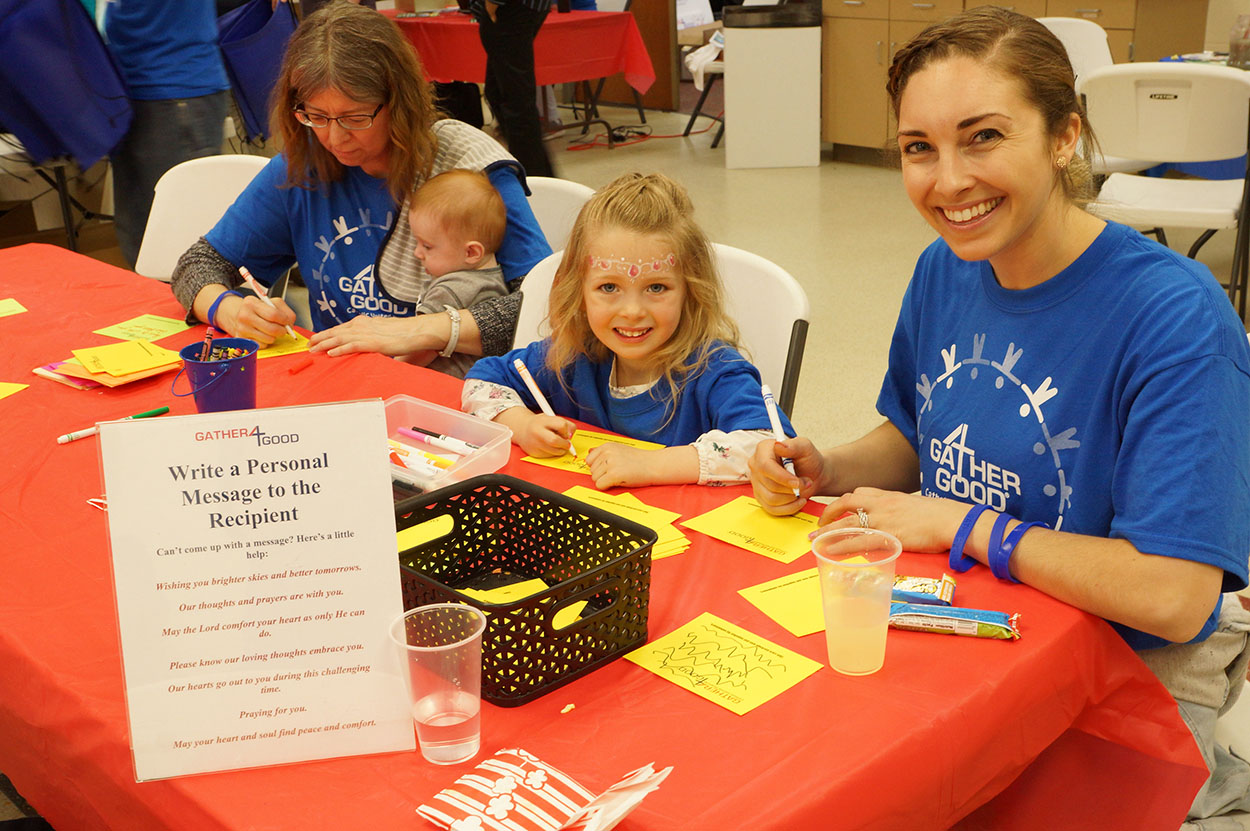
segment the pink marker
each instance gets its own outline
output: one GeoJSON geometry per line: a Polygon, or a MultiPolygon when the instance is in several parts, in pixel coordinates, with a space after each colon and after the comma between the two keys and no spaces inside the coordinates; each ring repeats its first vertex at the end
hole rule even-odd
{"type": "MultiPolygon", "coordinates": [[[[258,284],[245,266],[239,266],[238,271],[251,290],[263,301],[271,308],[276,309],[276,306],[263,287],[258,284]]],[[[293,339],[297,339],[297,335],[290,325],[286,325],[285,328],[287,332],[293,339]]]]}

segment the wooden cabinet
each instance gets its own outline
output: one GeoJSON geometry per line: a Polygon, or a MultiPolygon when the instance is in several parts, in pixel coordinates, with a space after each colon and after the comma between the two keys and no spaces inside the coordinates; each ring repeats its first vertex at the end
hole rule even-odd
{"type": "Polygon", "coordinates": [[[1181,52],[1201,51],[1204,44],[1208,0],[974,0],[822,0],[823,23],[822,88],[822,141],[866,147],[883,147],[895,129],[885,89],[889,66],[896,50],[930,24],[969,8],[986,5],[1002,6],[1031,16],[1078,17],[1093,20],[1107,30],[1110,49],[1115,62],[1158,59],[1181,52]]]}

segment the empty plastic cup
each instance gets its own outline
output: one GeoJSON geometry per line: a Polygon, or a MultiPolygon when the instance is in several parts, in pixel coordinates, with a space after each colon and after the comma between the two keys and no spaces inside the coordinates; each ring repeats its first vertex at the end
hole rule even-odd
{"type": "Polygon", "coordinates": [[[391,624],[390,637],[399,650],[420,748],[425,759],[433,763],[448,765],[467,761],[477,755],[480,744],[481,641],[487,620],[482,611],[467,605],[446,603],[422,606],[405,612],[391,624]]]}
{"type": "Polygon", "coordinates": [[[866,675],[878,671],[884,664],[889,612],[897,558],[902,550],[899,540],[888,533],[870,528],[851,527],[828,530],[812,542],[817,561],[821,589],[829,663],[834,670],[847,675],[866,675]]]}
{"type": "Polygon", "coordinates": [[[201,361],[203,343],[188,344],[179,351],[184,365],[171,384],[171,392],[176,396],[194,395],[197,411],[203,413],[256,408],[256,363],[259,346],[256,341],[244,338],[217,338],[212,341],[210,358],[201,361]],[[187,393],[177,393],[173,387],[185,371],[192,390],[187,393]]]}

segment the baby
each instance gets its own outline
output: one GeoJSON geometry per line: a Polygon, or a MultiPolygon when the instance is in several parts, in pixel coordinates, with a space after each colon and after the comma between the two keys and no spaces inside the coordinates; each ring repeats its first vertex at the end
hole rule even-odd
{"type": "MultiPolygon", "coordinates": [[[[414,252],[430,279],[418,301],[418,314],[440,313],[448,309],[462,310],[491,297],[506,295],[508,291],[495,255],[504,235],[506,224],[506,212],[504,202],[485,174],[477,171],[455,169],[432,177],[414,193],[410,201],[408,220],[416,243],[414,252]]],[[[462,378],[477,358],[460,352],[447,356],[431,351],[408,357],[410,361],[462,378]]]]}

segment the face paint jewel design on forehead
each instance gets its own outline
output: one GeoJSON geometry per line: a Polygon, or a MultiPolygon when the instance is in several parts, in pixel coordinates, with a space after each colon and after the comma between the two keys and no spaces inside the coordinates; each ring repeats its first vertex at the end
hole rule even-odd
{"type": "Polygon", "coordinates": [[[677,259],[674,253],[669,253],[657,259],[641,261],[630,261],[623,258],[613,257],[602,257],[593,255],[587,256],[587,267],[623,276],[633,281],[643,276],[667,272],[677,267],[677,259]]]}

